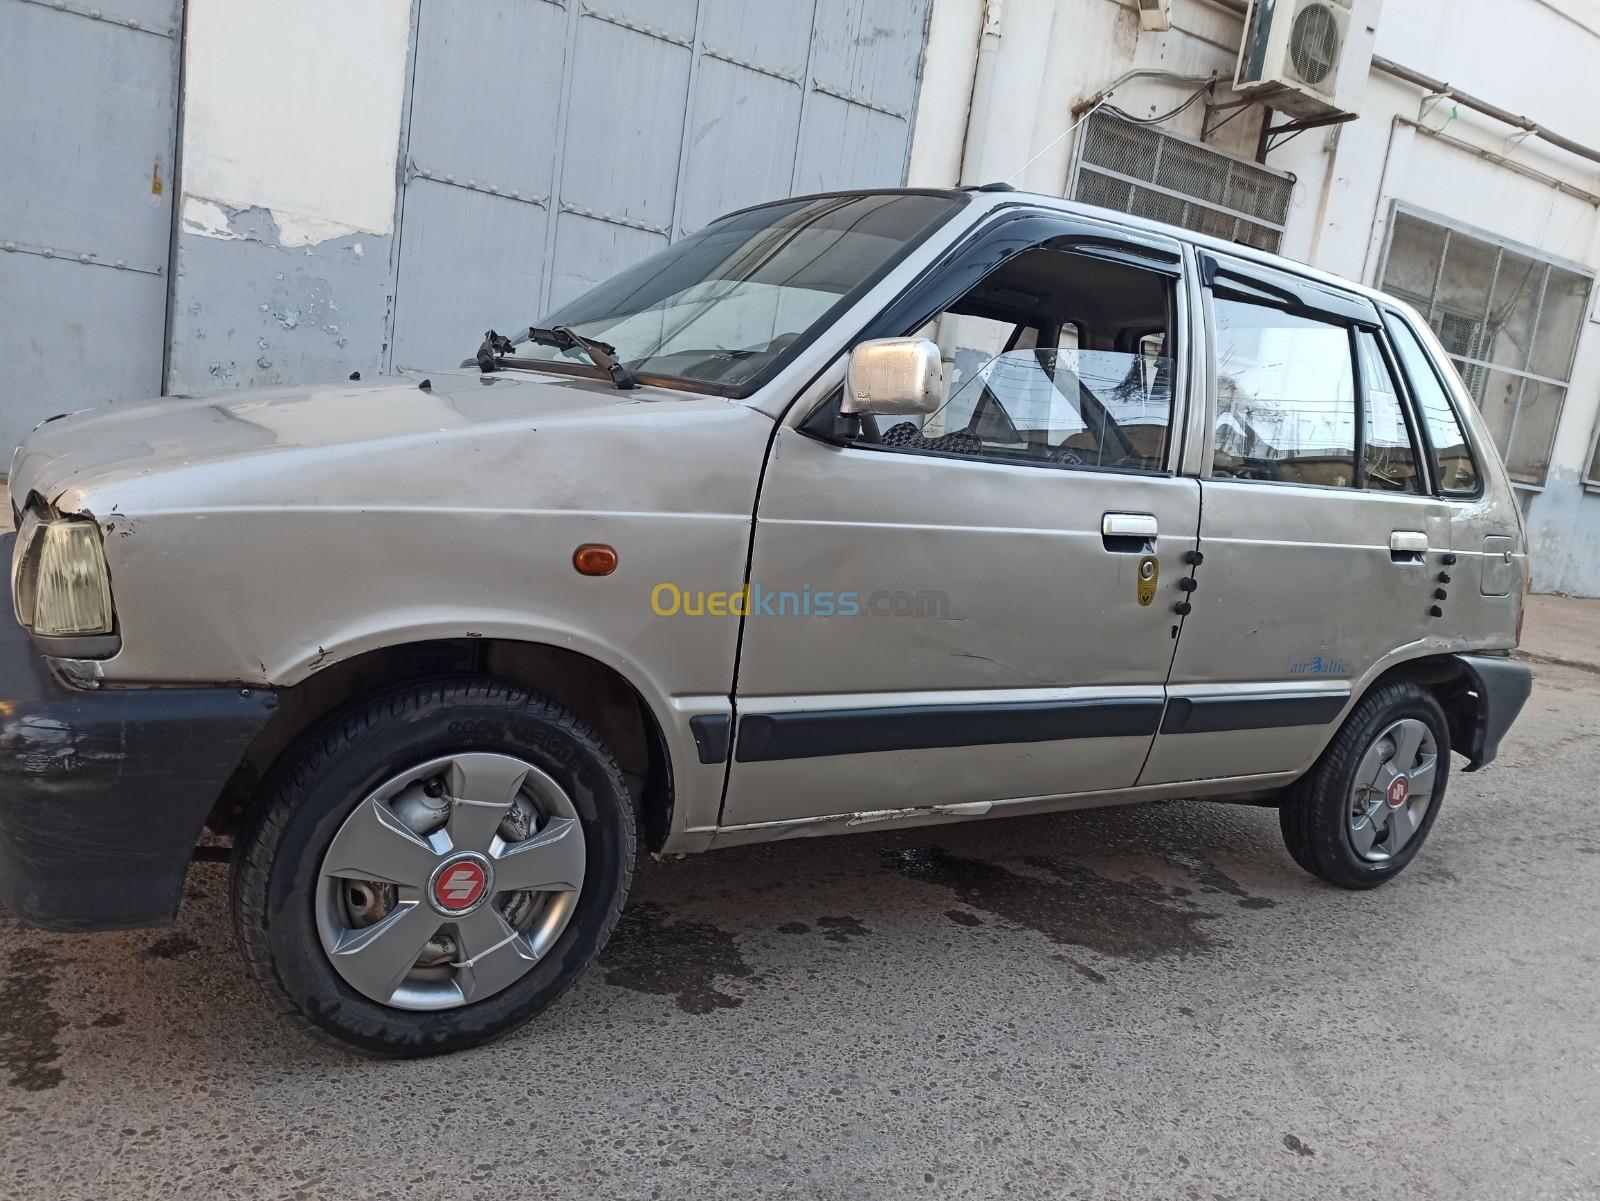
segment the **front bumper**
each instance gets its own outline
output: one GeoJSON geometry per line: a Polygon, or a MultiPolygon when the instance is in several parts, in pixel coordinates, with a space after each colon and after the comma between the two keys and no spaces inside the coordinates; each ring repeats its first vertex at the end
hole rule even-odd
{"type": "MultiPolygon", "coordinates": [[[[0,907],[35,925],[62,930],[108,929],[159,924],[175,917],[192,849],[221,790],[278,704],[272,692],[234,688],[160,688],[77,690],[60,681],[22,628],[8,615],[0,615],[0,907]]],[[[11,536],[0,537],[0,561],[9,561],[11,536]]]]}

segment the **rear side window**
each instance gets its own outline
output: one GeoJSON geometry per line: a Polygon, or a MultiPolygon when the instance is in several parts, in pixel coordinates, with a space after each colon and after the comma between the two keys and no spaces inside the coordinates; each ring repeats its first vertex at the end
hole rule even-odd
{"type": "Polygon", "coordinates": [[[1422,491],[1418,460],[1394,379],[1375,333],[1363,328],[1356,333],[1360,352],[1365,399],[1364,486],[1373,491],[1418,493],[1422,491]]]}
{"type": "Polygon", "coordinates": [[[1386,324],[1426,427],[1432,448],[1435,474],[1443,495],[1474,496],[1480,491],[1480,473],[1449,397],[1431,360],[1416,335],[1406,323],[1386,315],[1386,324]]]}
{"type": "Polygon", "coordinates": [[[1214,305],[1217,351],[1217,408],[1214,441],[1213,476],[1224,478],[1345,487],[1355,484],[1356,406],[1354,369],[1349,330],[1339,326],[1265,306],[1217,297],[1214,305]]]}

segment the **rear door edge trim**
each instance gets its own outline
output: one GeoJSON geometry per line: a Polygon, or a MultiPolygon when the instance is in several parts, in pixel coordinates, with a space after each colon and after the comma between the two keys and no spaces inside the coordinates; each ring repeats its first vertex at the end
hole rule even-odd
{"type": "Polygon", "coordinates": [[[1089,700],[883,707],[743,715],[739,722],[734,760],[741,763],[894,751],[1061,741],[1089,738],[1154,736],[1164,707],[1160,697],[1089,700]]]}
{"type": "Polygon", "coordinates": [[[1169,700],[1160,728],[1161,735],[1209,733],[1294,727],[1329,724],[1342,713],[1350,698],[1349,691],[1326,693],[1228,694],[1175,697],[1169,700]]]}

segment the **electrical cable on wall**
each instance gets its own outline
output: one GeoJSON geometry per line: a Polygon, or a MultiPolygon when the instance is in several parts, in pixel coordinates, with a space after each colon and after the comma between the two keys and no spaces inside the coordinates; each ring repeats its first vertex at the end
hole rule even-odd
{"type": "MultiPolygon", "coordinates": [[[[1174,118],[1187,111],[1203,97],[1213,93],[1218,81],[1215,76],[1205,78],[1204,84],[1179,106],[1162,115],[1143,118],[1136,117],[1122,109],[1109,103],[1116,90],[1133,77],[1148,75],[1166,75],[1162,72],[1136,71],[1125,75],[1096,95],[1074,122],[1039,150],[1016,170],[1006,177],[1004,182],[1011,183],[1050,150],[1072,134],[1096,112],[1103,108],[1134,124],[1145,125],[1158,125],[1174,118]]],[[[1175,80],[1194,81],[1195,77],[1173,76],[1175,80]]]]}

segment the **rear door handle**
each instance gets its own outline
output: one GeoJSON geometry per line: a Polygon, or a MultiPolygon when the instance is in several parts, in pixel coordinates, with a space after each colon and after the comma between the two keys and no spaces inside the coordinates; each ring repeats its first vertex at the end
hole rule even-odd
{"type": "Polygon", "coordinates": [[[1396,530],[1391,533],[1390,542],[1391,557],[1397,562],[1419,562],[1429,549],[1429,540],[1426,532],[1396,530]]]}
{"type": "Polygon", "coordinates": [[[1106,549],[1122,553],[1143,553],[1146,547],[1158,538],[1159,526],[1156,516],[1145,514],[1107,512],[1102,517],[1102,538],[1106,549]]]}

